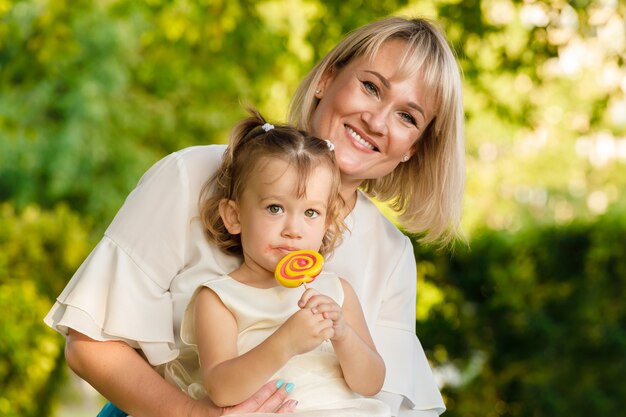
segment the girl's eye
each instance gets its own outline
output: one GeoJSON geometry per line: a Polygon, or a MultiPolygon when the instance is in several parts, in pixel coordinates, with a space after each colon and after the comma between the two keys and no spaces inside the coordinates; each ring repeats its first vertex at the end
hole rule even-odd
{"type": "Polygon", "coordinates": [[[307,209],[305,212],[305,216],[309,218],[315,218],[319,216],[319,212],[313,209],[307,209]]]}
{"type": "Polygon", "coordinates": [[[283,208],[281,206],[277,205],[270,205],[267,207],[267,211],[272,214],[279,214],[283,212],[283,208]]]}
{"type": "Polygon", "coordinates": [[[401,112],[401,117],[403,120],[404,121],[415,126],[417,125],[416,119],[410,114],[405,112],[403,112],[402,114],[401,112]]]}
{"type": "Polygon", "coordinates": [[[362,83],[366,91],[377,96],[378,96],[378,89],[376,85],[370,81],[363,81],[362,83]]]}

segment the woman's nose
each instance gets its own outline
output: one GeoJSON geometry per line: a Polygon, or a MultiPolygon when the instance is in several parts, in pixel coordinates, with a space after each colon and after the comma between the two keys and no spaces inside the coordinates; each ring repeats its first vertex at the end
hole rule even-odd
{"type": "Polygon", "coordinates": [[[374,108],[363,112],[361,117],[369,129],[371,133],[383,135],[386,134],[387,128],[387,111],[382,108],[374,108]]]}

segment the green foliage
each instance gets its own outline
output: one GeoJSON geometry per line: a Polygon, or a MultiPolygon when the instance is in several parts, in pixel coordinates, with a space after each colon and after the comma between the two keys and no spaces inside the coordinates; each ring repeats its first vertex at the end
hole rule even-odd
{"type": "Polygon", "coordinates": [[[436,267],[422,267],[420,279],[439,288],[443,295],[441,300],[432,306],[428,315],[418,322],[418,333],[442,371],[449,371],[444,392],[448,409],[446,415],[463,417],[491,415],[516,416],[547,415],[619,415],[625,407],[626,390],[622,380],[626,370],[626,307],[623,302],[626,292],[626,225],[624,215],[607,215],[595,222],[577,222],[561,227],[528,228],[514,234],[483,230],[472,240],[471,249],[461,248],[450,258],[425,251],[418,253],[419,263],[436,267]]]}
{"type": "Polygon", "coordinates": [[[0,205],[0,308],[2,312],[0,319],[0,415],[10,417],[15,416],[32,417],[49,415],[54,401],[54,395],[62,379],[64,364],[63,359],[63,338],[55,332],[43,326],[42,319],[50,308],[51,302],[62,289],[67,279],[87,255],[90,247],[87,237],[87,228],[78,217],[62,205],[49,212],[43,212],[34,206],[29,206],[21,214],[16,214],[12,206],[5,203],[0,205]]]}
{"type": "Polygon", "coordinates": [[[0,200],[13,200],[20,209],[34,201],[47,209],[64,200],[74,210],[102,220],[110,218],[121,202],[121,197],[135,184],[140,173],[156,157],[152,152],[138,152],[141,145],[128,127],[133,121],[127,117],[139,117],[135,108],[131,113],[127,98],[130,88],[129,66],[132,62],[132,37],[127,33],[128,25],[120,25],[91,2],[48,2],[20,2],[6,8],[0,25],[7,35],[0,51],[0,88],[3,92],[0,98],[0,200]]]}
{"type": "Polygon", "coordinates": [[[626,167],[626,28],[626,2],[594,0],[561,1],[459,0],[418,1],[332,0],[157,0],[135,1],[0,0],[0,307],[6,311],[0,321],[0,416],[48,415],[56,385],[62,374],[61,337],[44,328],[40,320],[144,171],[161,156],[187,146],[225,141],[232,125],[243,115],[242,103],[255,105],[269,118],[283,120],[289,98],[304,75],[347,31],[388,14],[436,18],[456,49],[464,75],[468,169],[468,187],[464,222],[473,250],[459,249],[452,260],[420,249],[417,327],[432,360],[450,375],[445,391],[450,415],[540,415],[621,414],[618,398],[625,397],[617,376],[624,373],[624,313],[620,303],[624,290],[624,223],[618,217],[595,218],[609,210],[625,212],[626,167]]]}
{"type": "Polygon", "coordinates": [[[612,204],[617,204],[626,179],[623,146],[626,129],[626,84],[623,73],[626,45],[623,23],[626,6],[618,2],[516,2],[505,0],[416,2],[338,1],[187,1],[45,2],[32,0],[0,4],[0,200],[12,200],[19,209],[32,201],[49,208],[64,200],[73,210],[92,217],[101,232],[141,174],[154,161],[165,154],[190,145],[225,141],[231,126],[243,115],[242,102],[255,105],[271,118],[282,119],[292,92],[305,73],[349,30],[387,14],[424,15],[438,20],[458,53],[465,76],[468,164],[468,194],[464,224],[470,232],[487,221],[490,228],[512,229],[539,221],[558,222],[603,213],[612,204]]]}
{"type": "Polygon", "coordinates": [[[242,103],[256,105],[269,117],[284,118],[290,94],[318,54],[326,51],[312,48],[320,38],[334,44],[346,28],[392,11],[393,4],[352,12],[338,3],[282,2],[239,1],[193,2],[130,1],[106,2],[25,1],[0,5],[0,32],[6,35],[0,42],[0,190],[0,200],[12,200],[19,209],[34,201],[46,208],[62,201],[78,212],[93,217],[100,232],[110,220],[143,171],[159,157],[187,146],[225,141],[229,130],[244,113],[242,103]],[[325,14],[341,9],[342,19],[327,25],[317,25],[325,14]],[[333,36],[318,30],[311,34],[314,28],[329,29],[333,36]]]}
{"type": "Polygon", "coordinates": [[[578,2],[484,0],[442,3],[435,14],[442,23],[458,51],[465,76],[465,105],[467,118],[468,186],[464,224],[470,232],[485,225],[493,229],[513,230],[535,223],[567,222],[604,213],[613,204],[618,204],[626,186],[626,154],[618,150],[626,141],[626,76],[622,70],[626,57],[625,3],[596,1],[578,2]]]}
{"type": "Polygon", "coordinates": [[[2,335],[0,341],[0,414],[9,417],[50,415],[56,389],[62,380],[60,371],[65,364],[62,360],[63,340],[59,335],[42,327],[42,318],[50,307],[49,299],[37,292],[34,282],[29,280],[0,284],[0,307],[4,313],[0,316],[0,331],[2,335]]]}

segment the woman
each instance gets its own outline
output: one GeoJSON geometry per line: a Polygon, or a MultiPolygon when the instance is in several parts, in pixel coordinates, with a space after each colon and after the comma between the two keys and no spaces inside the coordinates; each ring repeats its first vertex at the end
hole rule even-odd
{"type": "MultiPolygon", "coordinates": [[[[424,241],[449,242],[457,233],[464,182],[463,121],[460,75],[455,59],[443,36],[432,24],[420,19],[388,18],[365,26],[348,35],[307,76],[296,93],[290,110],[292,123],[334,143],[342,181],[340,193],[348,205],[344,220],[349,229],[326,268],[351,282],[362,304],[368,326],[388,371],[380,398],[389,404],[394,415],[435,416],[445,409],[422,349],[414,333],[415,309],[415,263],[411,242],[386,220],[364,193],[392,203],[407,231],[424,233],[424,241]]],[[[126,201],[96,248],[81,266],[45,319],[47,323],[67,336],[66,357],[70,367],[121,408],[135,416],[218,415],[231,410],[220,410],[208,403],[194,401],[166,382],[158,372],[158,366],[178,356],[180,320],[191,293],[200,283],[235,269],[241,260],[223,255],[205,240],[198,214],[198,200],[203,183],[214,173],[220,163],[224,146],[191,147],[166,157],[148,171],[126,201]]],[[[292,411],[295,405],[283,390],[275,390],[269,384],[237,411],[292,411]]]]}

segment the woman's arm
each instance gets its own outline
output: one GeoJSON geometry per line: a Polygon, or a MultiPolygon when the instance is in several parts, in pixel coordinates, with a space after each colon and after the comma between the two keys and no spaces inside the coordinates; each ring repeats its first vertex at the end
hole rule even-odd
{"type": "Polygon", "coordinates": [[[132,415],[138,417],[197,416],[221,416],[221,410],[206,403],[195,401],[180,390],[166,382],[136,351],[124,342],[110,341],[97,341],[70,329],[66,344],[65,355],[69,367],[82,378],[91,384],[103,395],[120,408],[132,415]]]}
{"type": "Polygon", "coordinates": [[[198,293],[195,300],[195,337],[200,358],[203,382],[209,396],[214,403],[224,406],[241,402],[255,392],[293,356],[312,350],[324,340],[332,335],[332,321],[326,319],[320,314],[315,314],[310,310],[299,310],[292,316],[275,332],[264,341],[246,353],[238,356],[237,345],[237,324],[232,314],[213,291],[203,287],[198,293]]]}
{"type": "Polygon", "coordinates": [[[273,382],[265,385],[252,397],[243,403],[228,410],[217,407],[207,400],[203,401],[193,400],[180,390],[167,382],[132,348],[123,342],[108,341],[104,342],[94,340],[70,328],[65,351],[66,359],[70,368],[82,378],[91,384],[101,393],[119,407],[135,417],[166,417],[170,416],[199,417],[219,416],[232,413],[255,412],[292,412],[297,402],[287,399],[288,393],[283,389],[276,389],[273,382]]]}
{"type": "Polygon", "coordinates": [[[340,364],[347,384],[354,392],[366,396],[376,395],[382,387],[385,376],[385,364],[375,347],[374,343],[367,327],[360,303],[351,285],[347,281],[340,279],[344,292],[344,302],[340,308],[335,301],[328,302],[328,297],[321,295],[314,295],[309,298],[309,294],[303,294],[304,308],[313,308],[317,311],[333,321],[333,329],[334,335],[330,339],[340,364]]]}

